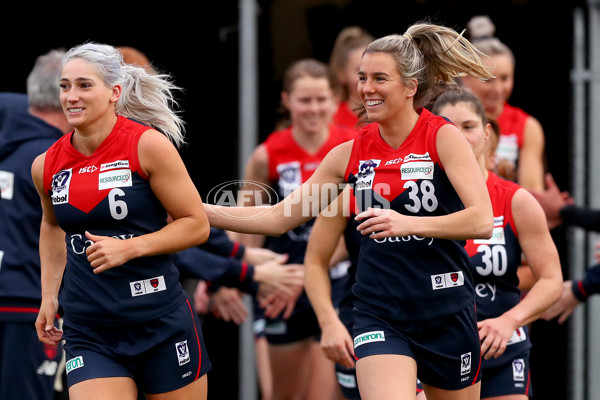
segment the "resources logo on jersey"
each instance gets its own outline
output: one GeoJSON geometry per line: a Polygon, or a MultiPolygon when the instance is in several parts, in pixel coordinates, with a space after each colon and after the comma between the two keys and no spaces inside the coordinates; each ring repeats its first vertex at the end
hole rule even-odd
{"type": "Polygon", "coordinates": [[[53,205],[62,204],[67,204],[69,200],[69,192],[70,184],[72,176],[72,168],[67,170],[62,170],[55,174],[52,179],[51,186],[51,197],[53,205]]]}
{"type": "Polygon", "coordinates": [[[360,160],[359,163],[358,172],[356,176],[357,180],[355,184],[355,190],[363,190],[372,189],[375,176],[375,169],[381,164],[381,160],[372,159],[368,160],[360,160]]]}

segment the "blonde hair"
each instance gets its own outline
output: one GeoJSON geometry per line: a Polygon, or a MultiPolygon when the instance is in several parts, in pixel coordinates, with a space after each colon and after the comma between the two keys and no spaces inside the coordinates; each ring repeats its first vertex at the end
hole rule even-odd
{"type": "Polygon", "coordinates": [[[70,49],[63,58],[62,66],[74,58],[80,58],[95,66],[104,80],[104,84],[110,87],[118,84],[122,85],[122,93],[115,106],[115,113],[133,119],[148,125],[164,134],[178,147],[185,143],[184,132],[184,123],[172,106],[178,106],[172,92],[180,89],[172,83],[169,75],[163,74],[149,74],[144,68],[123,62],[123,57],[117,48],[109,45],[88,42],[70,49]]]}
{"type": "Polygon", "coordinates": [[[455,78],[468,75],[484,80],[490,79],[494,77],[492,69],[483,63],[481,57],[485,55],[474,47],[463,35],[450,28],[425,22],[412,25],[403,35],[394,34],[386,36],[376,40],[367,46],[364,54],[379,53],[386,53],[391,55],[396,62],[400,76],[406,82],[416,79],[418,83],[414,101],[415,107],[421,106],[427,102],[430,91],[436,84],[443,83],[456,84],[455,78]]]}

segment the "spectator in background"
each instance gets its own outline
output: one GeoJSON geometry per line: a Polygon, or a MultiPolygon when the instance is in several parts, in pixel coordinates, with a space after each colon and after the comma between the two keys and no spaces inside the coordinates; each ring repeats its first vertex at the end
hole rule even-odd
{"type": "Polygon", "coordinates": [[[496,28],[487,16],[475,16],[468,22],[468,30],[471,41],[476,48],[488,56],[483,60],[494,69],[495,78],[484,81],[477,80],[467,76],[459,78],[461,82],[480,98],[485,108],[487,117],[496,121],[500,128],[500,136],[496,152],[497,158],[495,171],[500,175],[519,184],[526,189],[542,190],[544,186],[544,172],[545,140],[543,128],[538,120],[521,109],[508,103],[514,87],[515,61],[514,55],[510,48],[494,36],[496,28]]]}
{"type": "MultiPolygon", "coordinates": [[[[0,398],[4,400],[32,399],[49,400],[54,398],[54,383],[62,353],[61,343],[53,347],[38,340],[34,322],[41,306],[40,262],[38,250],[42,210],[36,190],[31,178],[31,165],[36,156],[44,152],[65,133],[71,129],[60,104],[58,83],[64,50],[52,50],[38,57],[27,79],[27,95],[10,94],[2,97],[10,103],[4,104],[3,123],[0,129],[0,398]]],[[[54,326],[59,328],[59,319],[55,318],[54,326]]]]}

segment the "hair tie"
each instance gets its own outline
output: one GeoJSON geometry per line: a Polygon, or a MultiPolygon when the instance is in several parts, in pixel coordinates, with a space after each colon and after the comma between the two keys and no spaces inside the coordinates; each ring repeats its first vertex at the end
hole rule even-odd
{"type": "Polygon", "coordinates": [[[411,40],[413,39],[411,34],[407,32],[406,31],[403,35],[406,39],[411,40]]]}

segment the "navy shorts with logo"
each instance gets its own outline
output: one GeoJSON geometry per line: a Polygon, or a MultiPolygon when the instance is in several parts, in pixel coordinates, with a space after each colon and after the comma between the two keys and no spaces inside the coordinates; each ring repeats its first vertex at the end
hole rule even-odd
{"type": "Polygon", "coordinates": [[[83,326],[71,323],[65,319],[64,330],[67,381],[69,386],[88,379],[111,377],[128,377],[133,378],[144,393],[155,394],[176,390],[193,382],[208,372],[211,368],[202,337],[201,325],[197,315],[193,310],[188,299],[178,309],[155,320],[124,326],[83,326]]]}
{"type": "Polygon", "coordinates": [[[372,355],[394,354],[412,357],[417,362],[417,376],[422,383],[448,390],[458,390],[477,383],[481,378],[480,367],[481,361],[479,336],[476,321],[475,308],[474,304],[456,313],[427,320],[411,321],[398,321],[388,319],[354,308],[353,312],[354,326],[353,332],[355,353],[357,360],[372,355]]]}
{"type": "Polygon", "coordinates": [[[530,376],[529,349],[515,357],[512,357],[502,364],[491,367],[486,367],[486,359],[482,363],[482,373],[484,377],[481,387],[481,398],[511,395],[526,395],[532,398],[532,393],[530,376]]]}

